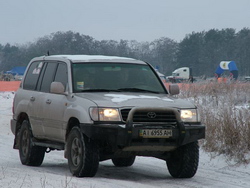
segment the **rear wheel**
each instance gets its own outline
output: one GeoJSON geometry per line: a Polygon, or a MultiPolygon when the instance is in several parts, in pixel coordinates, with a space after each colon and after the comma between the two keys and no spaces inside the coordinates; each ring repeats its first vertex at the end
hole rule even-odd
{"type": "Polygon", "coordinates": [[[74,127],[70,132],[67,141],[68,162],[69,168],[71,172],[74,176],[81,177],[94,177],[98,169],[99,163],[99,156],[98,149],[97,145],[92,141],[94,140],[88,139],[83,135],[78,127],[74,127]]]}
{"type": "Polygon", "coordinates": [[[136,156],[129,156],[131,157],[127,157],[123,158],[121,157],[112,158],[112,161],[115,166],[121,167],[125,167],[132,166],[135,160],[136,156]]]}
{"type": "Polygon", "coordinates": [[[32,139],[33,137],[29,122],[26,120],[24,121],[23,121],[20,132],[20,137],[19,144],[20,142],[19,151],[19,156],[22,164],[32,166],[39,166],[42,164],[45,154],[46,148],[44,147],[38,146],[34,146],[32,142],[32,139]]]}
{"type": "Polygon", "coordinates": [[[199,159],[199,148],[198,141],[195,142],[191,143],[190,143],[186,145],[182,146],[176,150],[172,152],[170,157],[171,158],[167,159],[167,166],[170,174],[175,178],[189,178],[193,177],[196,173],[198,167],[199,159]]]}

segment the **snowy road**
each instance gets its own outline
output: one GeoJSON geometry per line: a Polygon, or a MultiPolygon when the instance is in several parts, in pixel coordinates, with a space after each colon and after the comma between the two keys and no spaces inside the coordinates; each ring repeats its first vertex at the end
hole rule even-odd
{"type": "Polygon", "coordinates": [[[164,187],[177,188],[201,188],[205,187],[222,188],[250,188],[250,165],[244,166],[228,165],[225,161],[223,157],[216,157],[212,159],[208,154],[202,151],[200,153],[200,161],[198,170],[195,176],[190,179],[173,179],[168,172],[166,165],[164,161],[152,158],[138,157],[132,167],[122,168],[113,166],[112,162],[110,161],[101,162],[96,176],[92,178],[80,178],[72,177],[67,165],[67,160],[63,158],[63,151],[53,151],[45,156],[45,159],[41,167],[30,167],[21,165],[18,154],[18,150],[12,149],[14,135],[12,135],[9,124],[11,116],[11,109],[13,94],[5,92],[7,93],[0,93],[0,124],[1,128],[0,135],[0,188],[33,187],[41,187],[45,188],[60,187],[75,188],[79,187],[86,188],[90,187],[93,188],[129,188],[133,187],[140,188],[164,187]]]}

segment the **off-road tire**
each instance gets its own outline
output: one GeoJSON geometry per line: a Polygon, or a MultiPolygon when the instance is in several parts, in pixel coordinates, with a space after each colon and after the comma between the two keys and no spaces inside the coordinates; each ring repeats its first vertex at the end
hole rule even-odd
{"type": "Polygon", "coordinates": [[[186,145],[182,146],[176,150],[172,152],[169,159],[167,159],[167,166],[170,174],[175,178],[189,178],[193,177],[196,173],[198,167],[199,159],[199,148],[198,141],[192,143],[190,143],[186,145]]]}
{"type": "Polygon", "coordinates": [[[26,121],[23,121],[20,132],[20,139],[19,141],[20,145],[19,150],[19,154],[20,160],[23,165],[34,166],[40,166],[42,163],[44,159],[46,148],[44,147],[38,146],[34,146],[32,142],[33,135],[30,126],[29,121],[25,120],[26,121]]]}
{"type": "Polygon", "coordinates": [[[77,177],[94,177],[98,169],[99,163],[99,154],[97,145],[95,144],[93,140],[89,139],[81,133],[80,129],[78,127],[74,127],[70,132],[68,136],[67,143],[67,150],[68,154],[67,155],[69,168],[72,174],[73,175],[77,177]]]}
{"type": "Polygon", "coordinates": [[[135,160],[136,156],[131,156],[129,157],[124,158],[120,157],[112,158],[112,161],[115,166],[120,167],[125,167],[132,166],[135,160]]]}

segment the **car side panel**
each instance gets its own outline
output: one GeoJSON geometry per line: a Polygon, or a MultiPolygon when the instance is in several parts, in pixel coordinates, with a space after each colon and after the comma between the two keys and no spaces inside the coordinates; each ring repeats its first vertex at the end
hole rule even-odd
{"type": "Polygon", "coordinates": [[[57,141],[62,142],[65,140],[67,121],[64,121],[64,117],[67,106],[68,105],[67,98],[65,95],[46,93],[45,93],[41,104],[42,112],[44,119],[43,125],[46,137],[48,139],[57,141]]]}
{"type": "Polygon", "coordinates": [[[44,138],[44,130],[42,124],[43,124],[42,121],[43,121],[40,110],[39,98],[42,97],[42,93],[37,92],[29,90],[19,89],[19,90],[16,94],[15,99],[18,103],[16,105],[14,115],[15,113],[15,116],[16,120],[21,113],[26,113],[28,116],[31,126],[32,132],[34,136],[40,138],[44,138]]]}

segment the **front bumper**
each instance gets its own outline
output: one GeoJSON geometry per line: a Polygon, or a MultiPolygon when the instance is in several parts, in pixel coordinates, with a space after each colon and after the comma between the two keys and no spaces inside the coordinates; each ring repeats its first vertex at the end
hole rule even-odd
{"type": "Polygon", "coordinates": [[[141,124],[134,124],[129,126],[124,124],[81,124],[81,131],[88,137],[94,140],[98,140],[101,143],[106,143],[110,146],[115,150],[115,148],[119,148],[125,151],[140,151],[144,150],[151,151],[170,151],[182,145],[196,141],[205,138],[205,126],[200,124],[194,125],[185,124],[181,122],[176,125],[178,126],[163,125],[159,125],[147,124],[149,125],[141,124]],[[145,138],[141,137],[139,133],[140,129],[172,129],[172,136],[168,138],[145,138]]]}
{"type": "Polygon", "coordinates": [[[106,143],[107,145],[112,147],[113,151],[119,148],[123,151],[170,151],[180,146],[196,141],[200,139],[205,138],[205,126],[199,123],[183,123],[180,117],[180,114],[178,110],[172,108],[150,107],[135,107],[130,110],[128,114],[125,122],[120,124],[119,123],[115,124],[114,122],[96,122],[93,124],[81,124],[81,129],[84,134],[90,138],[101,141],[98,143],[106,143]],[[171,130],[172,134],[170,137],[164,138],[155,137],[151,138],[145,138],[140,135],[140,130],[144,129],[160,129],[171,130]],[[137,119],[138,114],[141,116],[145,115],[145,113],[152,112],[159,114],[160,117],[165,117],[165,116],[161,116],[163,112],[166,113],[166,118],[165,121],[161,119],[154,119],[154,122],[150,118],[145,120],[145,118],[137,119]]]}

